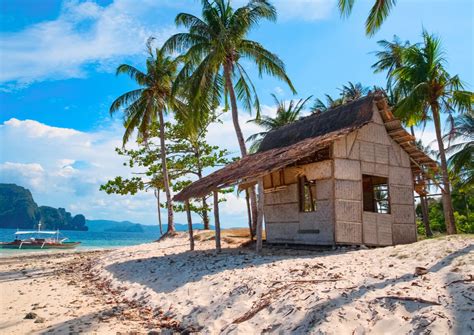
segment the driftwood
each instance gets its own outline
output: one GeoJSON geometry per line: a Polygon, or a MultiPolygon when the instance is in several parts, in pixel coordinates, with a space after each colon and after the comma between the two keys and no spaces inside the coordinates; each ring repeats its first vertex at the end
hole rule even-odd
{"type": "Polygon", "coordinates": [[[439,302],[428,300],[421,298],[416,297],[396,296],[381,296],[374,299],[392,299],[405,301],[409,301],[422,303],[436,305],[441,305],[439,302]]]}

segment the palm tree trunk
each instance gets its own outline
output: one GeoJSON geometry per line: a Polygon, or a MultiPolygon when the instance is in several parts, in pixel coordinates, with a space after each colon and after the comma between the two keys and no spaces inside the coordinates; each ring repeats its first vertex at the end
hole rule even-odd
{"type": "Polygon", "coordinates": [[[168,226],[167,233],[175,231],[173,205],[170,188],[168,170],[167,168],[166,157],[165,129],[164,119],[162,110],[160,110],[158,114],[159,114],[160,131],[160,144],[161,158],[163,179],[163,183],[165,191],[166,197],[168,216],[168,226]]]}
{"type": "Polygon", "coordinates": [[[162,223],[160,207],[160,190],[159,188],[155,188],[154,193],[155,197],[157,201],[157,210],[158,220],[160,232],[160,236],[163,235],[162,227],[162,223]]]}
{"type": "Polygon", "coordinates": [[[210,228],[210,222],[208,212],[208,207],[209,209],[206,199],[206,197],[203,197],[202,200],[202,205],[203,209],[202,213],[203,223],[203,229],[205,230],[209,230],[210,228]]]}
{"type": "Polygon", "coordinates": [[[438,145],[441,163],[442,180],[443,184],[442,195],[443,208],[446,226],[448,234],[457,234],[454,218],[450,188],[450,184],[445,151],[441,130],[440,116],[438,106],[433,104],[431,107],[432,111],[438,145]]]}
{"type": "MultiPolygon", "coordinates": [[[[247,156],[247,150],[245,144],[245,142],[238,118],[238,113],[237,102],[234,89],[232,84],[231,73],[231,64],[227,63],[224,67],[224,71],[226,86],[229,93],[231,104],[231,110],[233,123],[242,157],[247,156]]],[[[257,199],[255,189],[253,186],[248,189],[251,203],[252,221],[252,231],[254,236],[256,232],[257,222],[257,215],[258,211],[257,206],[257,199]]]]}
{"type": "Polygon", "coordinates": [[[433,235],[430,225],[429,219],[428,206],[427,199],[425,195],[421,196],[420,197],[420,201],[422,212],[422,218],[425,229],[425,235],[428,237],[432,237],[433,235]]]}

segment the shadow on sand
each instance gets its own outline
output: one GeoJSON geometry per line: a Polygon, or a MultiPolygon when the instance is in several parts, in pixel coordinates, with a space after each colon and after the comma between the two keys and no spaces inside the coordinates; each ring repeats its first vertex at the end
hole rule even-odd
{"type": "Polygon", "coordinates": [[[282,249],[277,247],[267,246],[262,256],[256,256],[252,248],[233,248],[223,249],[221,253],[210,250],[189,251],[181,253],[128,261],[107,266],[105,269],[121,280],[138,283],[146,286],[158,293],[169,293],[186,284],[199,281],[205,276],[211,275],[228,270],[242,269],[293,258],[303,259],[327,255],[334,255],[346,252],[339,250],[335,251],[282,249]],[[176,275],[185,271],[187,275],[176,275]]]}
{"type": "MultiPolygon", "coordinates": [[[[168,293],[190,282],[198,281],[205,276],[215,274],[225,270],[242,269],[291,258],[304,259],[337,254],[345,251],[332,251],[328,252],[314,251],[291,251],[272,248],[267,247],[263,256],[257,256],[251,251],[244,249],[225,249],[222,253],[218,254],[212,251],[196,251],[128,261],[108,266],[107,270],[122,280],[139,283],[157,292],[168,293]],[[176,276],[176,273],[186,271],[188,275],[176,276]]],[[[313,329],[331,312],[365,296],[367,293],[400,283],[413,281],[414,273],[407,273],[397,278],[392,278],[367,286],[361,286],[343,293],[331,299],[322,302],[311,307],[290,333],[295,334],[304,334],[313,329]]],[[[87,332],[94,330],[100,321],[99,315],[114,310],[110,308],[100,312],[85,315],[53,326],[43,331],[43,334],[87,332]]],[[[437,272],[452,264],[454,260],[474,250],[474,245],[471,245],[452,253],[441,259],[429,268],[427,272],[437,272]]],[[[466,300],[459,300],[461,296],[463,287],[453,287],[446,288],[454,297],[455,303],[464,304],[466,300]]],[[[465,330],[469,330],[468,326],[454,324],[453,331],[457,334],[462,334],[465,330]]],[[[410,309],[414,310],[428,307],[425,305],[411,302],[406,304],[410,309]]],[[[191,314],[203,312],[203,305],[197,310],[193,309],[190,315],[183,316],[183,320],[191,318],[191,314]]],[[[230,323],[226,329],[222,329],[224,334],[234,329],[230,323]]],[[[274,332],[278,333],[278,325],[275,325],[274,332]]],[[[225,309],[227,304],[223,302],[221,308],[225,309]]],[[[414,318],[411,322],[415,323],[419,321],[414,318]]],[[[219,315],[219,311],[215,311],[219,315]]]]}

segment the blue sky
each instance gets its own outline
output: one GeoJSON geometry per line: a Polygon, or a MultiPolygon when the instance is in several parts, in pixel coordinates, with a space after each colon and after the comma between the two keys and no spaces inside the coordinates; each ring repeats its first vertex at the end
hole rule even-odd
{"type": "MultiPolygon", "coordinates": [[[[90,218],[129,220],[150,224],[155,223],[155,208],[152,194],[145,193],[134,197],[108,196],[98,191],[99,184],[116,175],[126,175],[130,172],[123,168],[113,149],[119,145],[122,132],[120,117],[109,118],[108,108],[115,97],[135,86],[125,77],[116,77],[113,70],[123,61],[141,67],[144,59],[144,44],[148,36],[154,35],[159,43],[178,30],[173,23],[176,13],[183,11],[199,13],[199,3],[191,0],[145,0],[69,1],[1,0],[0,65],[0,182],[16,182],[31,189],[38,203],[64,207],[76,213],[83,213],[90,218]]],[[[474,2],[470,0],[415,0],[399,1],[380,31],[372,39],[364,35],[364,22],[372,1],[356,0],[353,14],[347,19],[340,19],[335,0],[278,0],[273,2],[280,13],[278,23],[262,23],[250,36],[284,59],[289,75],[298,91],[297,97],[321,97],[324,93],[337,94],[337,88],[348,81],[360,82],[367,86],[384,85],[384,74],[372,74],[370,67],[374,60],[373,51],[377,50],[376,42],[381,39],[391,39],[394,34],[405,40],[419,42],[422,27],[440,36],[447,55],[449,72],[460,75],[471,90],[474,83],[474,49],[473,32],[474,2]]],[[[294,98],[283,83],[265,77],[261,79],[252,71],[265,112],[272,113],[271,92],[284,99],[294,98]]],[[[237,153],[236,141],[230,121],[226,115],[223,126],[210,128],[209,140],[237,153]]],[[[232,196],[223,207],[224,226],[245,225],[243,200],[232,196]]],[[[421,135],[427,144],[433,139],[433,130],[429,126],[421,135]]],[[[258,129],[244,124],[244,130],[248,136],[258,129]]],[[[241,118],[244,123],[250,116],[243,113],[241,118]]],[[[184,222],[184,216],[178,216],[178,221],[184,222]]]]}

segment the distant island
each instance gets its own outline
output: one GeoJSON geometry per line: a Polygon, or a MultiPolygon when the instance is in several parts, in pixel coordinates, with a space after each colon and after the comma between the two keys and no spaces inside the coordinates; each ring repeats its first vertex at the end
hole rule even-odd
{"type": "Polygon", "coordinates": [[[72,230],[87,231],[86,220],[84,215],[80,214],[73,216],[63,208],[55,208],[47,206],[38,206],[34,200],[30,191],[23,187],[13,184],[0,184],[0,228],[25,229],[37,229],[40,219],[42,223],[42,229],[47,230],[72,230]]]}
{"type": "MultiPolygon", "coordinates": [[[[154,235],[159,234],[159,225],[148,225],[126,221],[99,220],[86,220],[86,224],[91,232],[132,232],[149,233],[154,235]]],[[[178,231],[187,231],[189,227],[185,224],[175,223],[175,229],[178,231]]],[[[193,224],[193,229],[203,229],[204,225],[201,223],[193,224]]],[[[167,224],[163,224],[163,232],[166,232],[167,228],[167,224]]],[[[209,228],[214,229],[213,224],[209,228]]]]}
{"type": "MultiPolygon", "coordinates": [[[[28,189],[14,184],[6,184],[0,183],[0,228],[19,229],[37,229],[39,221],[41,220],[43,230],[69,230],[99,232],[122,232],[159,234],[159,229],[158,225],[147,225],[126,221],[100,220],[87,220],[84,215],[80,214],[73,216],[63,208],[57,208],[46,206],[38,206],[31,193],[28,189]]],[[[177,231],[186,231],[188,228],[186,224],[182,224],[176,223],[175,227],[177,231]]],[[[193,224],[194,229],[203,229],[203,224],[193,224]]],[[[168,229],[166,224],[162,226],[164,232],[168,229]]]]}

